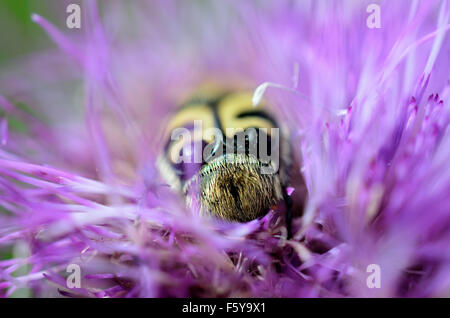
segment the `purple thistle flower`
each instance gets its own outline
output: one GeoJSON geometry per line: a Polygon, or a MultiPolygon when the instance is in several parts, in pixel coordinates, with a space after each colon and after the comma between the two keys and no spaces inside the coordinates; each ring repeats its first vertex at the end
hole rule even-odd
{"type": "Polygon", "coordinates": [[[448,297],[450,289],[450,221],[449,50],[448,36],[450,8],[448,1],[401,1],[381,3],[381,28],[368,28],[366,3],[306,1],[254,2],[113,2],[103,3],[101,15],[94,1],[85,1],[82,7],[82,27],[79,31],[59,29],[43,16],[35,14],[31,17],[55,42],[59,50],[52,49],[21,59],[15,67],[0,71],[0,295],[10,297],[25,289],[29,296],[143,297],[448,297]],[[154,163],[165,142],[161,137],[167,120],[186,95],[204,81],[232,82],[255,89],[255,102],[262,95],[289,128],[297,173],[303,176],[308,195],[304,198],[295,178],[289,192],[295,200],[305,200],[303,215],[293,221],[294,238],[288,241],[283,216],[276,208],[260,219],[243,224],[200,218],[195,207],[187,210],[182,199],[170,190],[160,177],[154,163]],[[68,287],[71,263],[80,267],[80,286],[68,287]],[[371,289],[368,283],[371,265],[380,269],[381,284],[371,289]]]}

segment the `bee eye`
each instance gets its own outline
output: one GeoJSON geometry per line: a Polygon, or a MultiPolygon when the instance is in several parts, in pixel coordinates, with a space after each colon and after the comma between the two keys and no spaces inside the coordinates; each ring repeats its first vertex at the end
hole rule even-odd
{"type": "Polygon", "coordinates": [[[237,132],[233,137],[234,153],[244,153],[247,155],[252,154],[256,156],[256,152],[258,145],[258,128],[251,127],[241,131],[237,132]]]}
{"type": "Polygon", "coordinates": [[[246,141],[251,142],[258,142],[259,130],[261,130],[255,127],[250,127],[245,130],[245,135],[246,141]]]}
{"type": "Polygon", "coordinates": [[[269,157],[271,154],[271,137],[263,130],[256,127],[250,127],[245,130],[245,151],[247,155],[253,151],[258,152],[254,155],[259,159],[261,153],[267,154],[269,157]]]}

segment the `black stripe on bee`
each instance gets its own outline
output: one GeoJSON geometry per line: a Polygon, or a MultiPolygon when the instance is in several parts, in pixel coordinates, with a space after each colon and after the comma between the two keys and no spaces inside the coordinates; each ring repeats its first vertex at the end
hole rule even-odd
{"type": "Polygon", "coordinates": [[[237,118],[256,117],[260,117],[266,119],[271,122],[274,127],[278,127],[278,125],[274,118],[272,117],[267,113],[263,111],[259,110],[254,110],[250,111],[245,111],[237,115],[237,118]]]}

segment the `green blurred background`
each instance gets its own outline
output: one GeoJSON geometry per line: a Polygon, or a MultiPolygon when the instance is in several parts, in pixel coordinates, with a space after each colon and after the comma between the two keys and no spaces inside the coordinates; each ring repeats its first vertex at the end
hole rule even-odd
{"type": "MultiPolygon", "coordinates": [[[[37,0],[0,0],[0,73],[11,63],[16,62],[20,63],[21,58],[28,55],[33,52],[39,51],[54,45],[46,33],[36,24],[31,19],[31,14],[36,13],[48,18],[51,22],[60,27],[64,25],[66,15],[65,8],[70,3],[79,3],[79,1],[37,0]]],[[[0,260],[7,259],[14,257],[27,257],[26,246],[20,244],[17,246],[4,247],[0,248],[0,260]]],[[[13,118],[8,118],[10,129],[16,131],[26,130],[26,126],[13,118]]],[[[26,288],[20,288],[13,293],[10,297],[31,297],[30,290],[26,288]]],[[[29,266],[22,266],[13,273],[13,275],[20,276],[29,271],[29,266]]],[[[0,207],[0,213],[8,213],[4,208],[0,207]]],[[[0,95],[3,89],[0,86],[0,95]]],[[[0,108],[0,118],[2,116],[0,108]]]]}
{"type": "Polygon", "coordinates": [[[41,50],[51,45],[51,41],[41,28],[31,21],[31,13],[37,13],[48,19],[57,26],[61,28],[65,23],[66,14],[65,10],[68,4],[73,3],[80,3],[80,1],[52,0],[0,0],[0,68],[11,60],[25,56],[32,52],[41,50]]]}

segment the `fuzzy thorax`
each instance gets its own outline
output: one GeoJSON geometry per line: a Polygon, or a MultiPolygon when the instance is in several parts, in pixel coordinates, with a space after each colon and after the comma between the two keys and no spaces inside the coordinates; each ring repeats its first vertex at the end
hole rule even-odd
{"type": "Polygon", "coordinates": [[[188,205],[200,205],[202,213],[210,213],[220,218],[232,221],[244,222],[252,220],[264,215],[272,206],[282,199],[282,189],[280,179],[278,173],[268,174],[264,174],[261,169],[264,164],[259,160],[251,156],[240,154],[226,154],[212,161],[204,166],[186,185],[184,190],[186,194],[188,205]]]}

